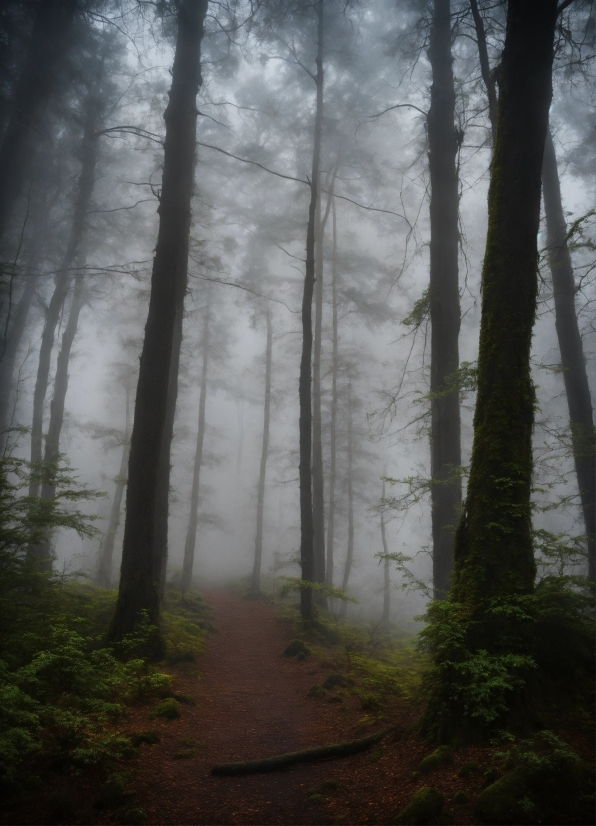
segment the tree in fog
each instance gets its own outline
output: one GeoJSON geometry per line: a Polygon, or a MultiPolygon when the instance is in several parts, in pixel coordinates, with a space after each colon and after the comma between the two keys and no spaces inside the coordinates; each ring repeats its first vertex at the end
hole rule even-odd
{"type": "MultiPolygon", "coordinates": [[[[154,625],[159,617],[159,582],[162,561],[154,558],[155,523],[154,518],[163,435],[166,417],[176,319],[181,316],[187,277],[191,202],[194,174],[197,111],[196,98],[201,81],[200,51],[207,0],[184,0],[177,8],[177,36],[169,103],[165,113],[166,133],[164,148],[164,164],[160,202],[160,225],[153,267],[151,297],[140,366],[131,443],[123,554],[118,599],[109,634],[110,639],[117,640],[135,629],[144,610],[154,625]]],[[[156,651],[161,644],[155,640],[156,651]]]]}

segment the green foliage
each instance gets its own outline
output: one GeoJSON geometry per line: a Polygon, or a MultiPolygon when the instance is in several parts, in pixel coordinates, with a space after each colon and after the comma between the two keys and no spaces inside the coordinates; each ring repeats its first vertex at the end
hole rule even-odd
{"type": "Polygon", "coordinates": [[[284,649],[283,656],[288,657],[299,657],[303,659],[310,655],[311,651],[301,639],[292,639],[284,649]]]}
{"type": "Polygon", "coordinates": [[[168,589],[166,593],[166,600],[162,614],[163,632],[167,653],[167,661],[171,664],[188,662],[192,663],[205,651],[205,640],[208,633],[215,630],[211,618],[211,612],[209,608],[198,594],[194,593],[184,596],[176,589],[168,589]]]}
{"type": "Polygon", "coordinates": [[[487,824],[535,824],[555,821],[556,815],[564,810],[572,822],[591,822],[585,818],[590,811],[593,823],[593,768],[584,763],[578,755],[563,741],[551,731],[545,730],[531,738],[523,740],[508,753],[496,753],[495,758],[504,761],[504,767],[510,771],[487,787],[480,795],[477,802],[477,813],[481,822],[487,824]],[[590,806],[590,792],[592,797],[590,806]]]}
{"type": "Polygon", "coordinates": [[[418,771],[422,774],[427,774],[446,765],[453,763],[453,754],[451,750],[448,746],[443,745],[438,747],[435,751],[425,757],[418,766],[418,771]]]}
{"type": "Polygon", "coordinates": [[[459,790],[453,795],[453,800],[456,805],[465,805],[470,802],[470,798],[468,794],[463,790],[459,790]]]}
{"type": "Polygon", "coordinates": [[[427,288],[422,294],[422,296],[415,302],[413,307],[409,314],[402,320],[402,324],[418,329],[429,316],[430,312],[430,288],[427,288]]]}
{"type": "Polygon", "coordinates": [[[322,596],[329,598],[337,599],[343,602],[357,604],[358,600],[350,595],[343,589],[329,585],[326,583],[313,582],[294,577],[282,577],[285,583],[282,587],[280,596],[284,596],[292,592],[299,591],[303,588],[307,588],[322,596]]]}
{"type": "Polygon", "coordinates": [[[466,739],[476,739],[498,729],[518,726],[527,719],[527,708],[551,704],[563,695],[566,703],[587,697],[593,671],[593,593],[586,588],[580,590],[566,579],[549,577],[543,580],[533,593],[488,599],[475,607],[452,601],[436,601],[429,606],[426,617],[428,626],[421,632],[421,648],[431,654],[433,663],[425,678],[424,685],[428,706],[421,724],[422,732],[436,741],[449,743],[456,735],[466,739]]]}
{"type": "Polygon", "coordinates": [[[176,700],[172,698],[167,698],[158,703],[152,711],[150,716],[153,718],[159,718],[157,717],[173,720],[181,717],[180,706],[176,700]]]}
{"type": "Polygon", "coordinates": [[[430,787],[423,787],[416,792],[411,801],[398,815],[393,822],[397,826],[425,826],[429,824],[435,824],[439,823],[444,801],[443,796],[437,791],[430,787]]]}

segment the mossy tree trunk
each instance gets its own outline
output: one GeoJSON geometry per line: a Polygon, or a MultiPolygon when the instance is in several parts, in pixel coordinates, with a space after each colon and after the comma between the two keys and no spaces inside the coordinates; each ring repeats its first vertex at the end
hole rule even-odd
{"type": "Polygon", "coordinates": [[[571,257],[567,242],[567,228],[562,203],[555,148],[549,131],[546,140],[542,176],[547,232],[547,242],[555,306],[556,328],[560,352],[569,413],[574,460],[588,543],[588,576],[593,582],[595,577],[596,489],[596,451],[593,415],[585,358],[575,304],[575,282],[571,257]]]}
{"type": "Polygon", "coordinates": [[[428,54],[432,69],[431,103],[428,115],[429,166],[431,187],[430,216],[431,235],[430,240],[431,398],[431,489],[433,553],[433,582],[435,598],[446,598],[450,586],[453,558],[454,535],[461,508],[461,481],[459,471],[461,463],[459,394],[457,387],[448,388],[459,367],[458,339],[460,326],[460,307],[458,277],[458,215],[459,201],[456,156],[460,142],[455,124],[455,92],[451,48],[451,17],[450,0],[435,0],[428,54]]]}
{"type": "MultiPolygon", "coordinates": [[[[163,434],[166,425],[168,392],[177,317],[183,305],[187,281],[188,253],[196,143],[197,95],[201,81],[200,54],[207,0],[182,0],[177,6],[177,36],[169,101],[164,116],[166,130],[158,238],[153,266],[150,303],[140,364],[130,453],[122,563],[118,598],[108,637],[113,642],[136,630],[145,612],[151,624],[158,625],[160,612],[159,579],[161,572],[154,563],[155,515],[163,434]]],[[[156,633],[152,646],[154,654],[160,654],[161,639],[156,633]]]]}
{"type": "MultiPolygon", "coordinates": [[[[315,581],[314,540],[312,482],[312,350],[313,340],[312,307],[315,279],[315,233],[321,146],[324,78],[323,71],[323,0],[317,0],[317,35],[318,39],[315,80],[316,90],[316,101],[312,169],[310,187],[311,195],[307,228],[305,278],[302,306],[302,349],[299,384],[299,473],[301,544],[301,577],[306,583],[315,581]]],[[[313,617],[313,589],[305,584],[301,589],[301,617],[307,621],[313,617]]]]}
{"type": "Polygon", "coordinates": [[[478,369],[478,394],[474,420],[474,439],[467,498],[455,541],[455,572],[452,600],[474,605],[492,597],[533,592],[535,566],[532,543],[530,497],[532,473],[532,443],[534,391],[530,373],[530,351],[537,296],[537,236],[539,225],[542,163],[552,89],[551,80],[557,0],[509,0],[506,35],[499,79],[500,89],[496,138],[490,178],[488,232],[482,276],[482,306],[478,369]]]}

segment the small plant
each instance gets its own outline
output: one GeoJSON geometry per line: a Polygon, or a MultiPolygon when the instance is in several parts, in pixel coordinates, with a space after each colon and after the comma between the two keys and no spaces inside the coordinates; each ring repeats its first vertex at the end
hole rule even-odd
{"type": "Polygon", "coordinates": [[[173,758],[174,760],[190,759],[194,758],[196,753],[194,749],[187,749],[176,753],[173,758]]]}
{"type": "Polygon", "coordinates": [[[151,745],[158,743],[160,740],[159,735],[153,730],[135,732],[129,735],[131,744],[136,748],[137,748],[144,743],[151,745]]]}
{"type": "Polygon", "coordinates": [[[295,656],[299,659],[303,660],[310,655],[311,651],[302,640],[294,639],[287,645],[282,656],[291,657],[295,656]]]}
{"type": "Polygon", "coordinates": [[[102,788],[98,796],[93,803],[94,809],[107,810],[114,810],[124,805],[134,794],[127,790],[128,776],[120,773],[115,773],[110,776],[102,788]]]}
{"type": "Polygon", "coordinates": [[[343,688],[353,685],[353,680],[349,680],[340,674],[334,673],[328,676],[322,684],[322,687],[327,690],[331,690],[338,687],[343,688]]]}
{"type": "Polygon", "coordinates": [[[179,702],[173,698],[168,698],[163,700],[156,705],[150,715],[151,718],[163,718],[171,720],[177,719],[181,717],[179,702]]]}
{"type": "Polygon", "coordinates": [[[321,686],[317,685],[313,685],[307,692],[307,696],[312,697],[319,698],[326,697],[326,691],[321,686]]]}

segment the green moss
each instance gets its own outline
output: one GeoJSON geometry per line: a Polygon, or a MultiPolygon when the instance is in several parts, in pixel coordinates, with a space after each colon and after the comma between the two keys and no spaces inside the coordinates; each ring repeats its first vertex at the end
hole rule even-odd
{"type": "Polygon", "coordinates": [[[150,716],[154,718],[158,717],[172,720],[180,718],[181,715],[178,701],[172,698],[168,698],[158,703],[152,711],[150,716]]]}
{"type": "Polygon", "coordinates": [[[312,697],[320,698],[321,697],[326,697],[326,692],[321,686],[317,685],[313,685],[307,692],[307,696],[312,697]]]}
{"type": "Polygon", "coordinates": [[[475,761],[466,761],[460,768],[457,773],[459,777],[466,778],[473,775],[478,775],[482,773],[482,769],[480,765],[475,761]]]}
{"type": "Polygon", "coordinates": [[[438,823],[442,810],[444,798],[438,791],[430,787],[423,787],[417,791],[413,797],[411,802],[401,811],[393,822],[397,826],[426,826],[438,823]]]}
{"type": "Polygon", "coordinates": [[[380,697],[376,694],[372,692],[358,694],[362,711],[363,710],[370,711],[375,711],[382,707],[383,703],[380,697]]]}
{"type": "Polygon", "coordinates": [[[482,824],[502,824],[506,826],[510,824],[524,824],[534,822],[529,816],[527,801],[528,785],[521,771],[517,770],[500,778],[481,792],[476,805],[476,812],[482,824]]]}
{"type": "Polygon", "coordinates": [[[433,752],[422,760],[418,767],[418,771],[423,774],[427,774],[438,769],[443,766],[448,764],[453,763],[453,754],[451,749],[447,746],[440,746],[433,752]]]}
{"type": "Polygon", "coordinates": [[[191,748],[178,752],[174,755],[173,759],[178,760],[187,759],[191,759],[195,757],[195,750],[191,748]]]}
{"type": "Polygon", "coordinates": [[[303,660],[311,654],[310,650],[302,640],[294,639],[287,645],[283,653],[284,656],[289,657],[296,656],[298,659],[303,660]]]}
{"type": "Polygon", "coordinates": [[[468,794],[463,790],[459,790],[454,794],[453,799],[454,803],[458,805],[465,805],[470,802],[470,798],[468,794]]]}

